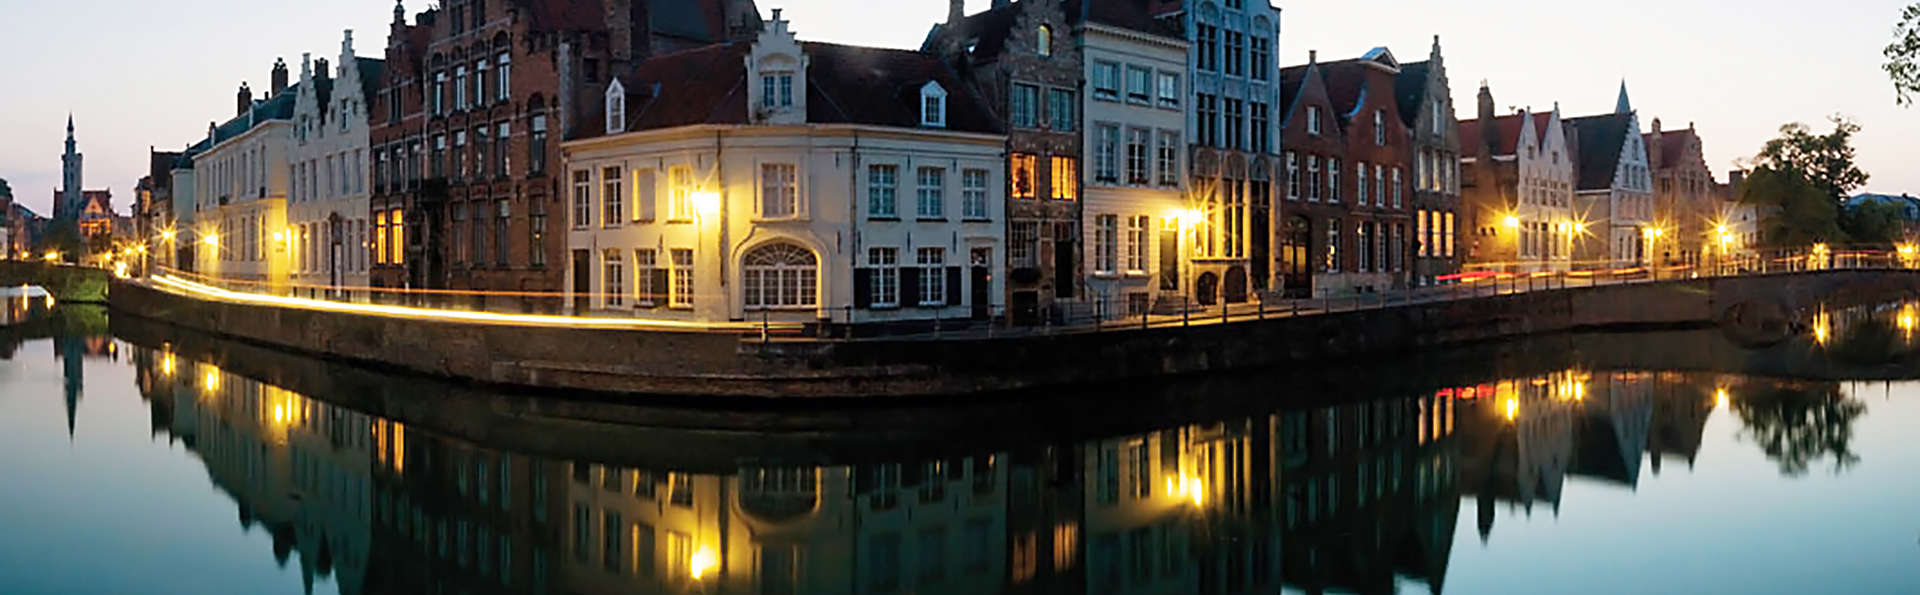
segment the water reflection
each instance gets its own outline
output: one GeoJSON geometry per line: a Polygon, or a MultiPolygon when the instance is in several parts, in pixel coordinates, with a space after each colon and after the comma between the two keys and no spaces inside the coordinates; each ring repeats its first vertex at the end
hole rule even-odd
{"type": "MultiPolygon", "coordinates": [[[[282,386],[239,371],[251,361],[106,339],[103,314],[79,313],[42,332],[0,328],[0,342],[28,358],[46,357],[18,347],[44,331],[62,375],[69,437],[86,390],[119,390],[87,385],[82,362],[128,358],[153,436],[192,451],[245,530],[264,530],[274,560],[297,571],[307,590],[331,581],[341,593],[1185,593],[1445,591],[1450,568],[1484,553],[1497,534],[1529,533],[1533,518],[1635,506],[1632,499],[1598,502],[1568,496],[1598,485],[1630,496],[1665,473],[1693,474],[1714,423],[1723,424],[1719,442],[1767,460],[1769,476],[1859,473],[1856,431],[1869,407],[1838,381],[1781,379],[1718,372],[1609,369],[1604,343],[1581,343],[1573,365],[1497,363],[1509,371],[1438,374],[1409,388],[1330,390],[1317,400],[1257,401],[1232,411],[1165,411],[1126,430],[1015,437],[996,443],[939,448],[895,447],[858,427],[839,433],[731,432],[715,438],[664,427],[607,433],[569,418],[565,409],[482,395],[469,405],[453,390],[417,380],[384,380],[411,408],[369,405],[356,379],[275,364],[282,386]],[[716,444],[775,444],[714,453],[716,444]],[[513,431],[536,421],[540,432],[513,431]]],[[[1781,350],[1715,355],[1702,362],[1742,362],[1811,379],[1838,369],[1911,373],[1910,306],[1839,309],[1820,315],[1822,329],[1781,350]],[[1846,369],[1809,354],[1857,349],[1846,369]]],[[[1635,342],[1630,352],[1653,351],[1716,331],[1635,342]]]]}
{"type": "Polygon", "coordinates": [[[1832,383],[1760,380],[1705,373],[1569,370],[1436,390],[1415,396],[1279,411],[1094,440],[895,462],[818,465],[797,451],[790,460],[745,460],[723,472],[519,454],[340,407],[157,349],[137,348],[133,357],[156,431],[198,453],[215,485],[237,501],[240,522],[269,531],[276,560],[297,559],[302,577],[333,577],[342,592],[659,593],[1240,593],[1278,590],[1389,592],[1410,585],[1443,591],[1461,503],[1471,501],[1482,542],[1493,532],[1497,506],[1558,511],[1570,477],[1631,487],[1643,478],[1641,465],[1694,464],[1708,416],[1726,399],[1755,443],[1788,474],[1822,458],[1850,463],[1849,427],[1865,408],[1832,383]]]}

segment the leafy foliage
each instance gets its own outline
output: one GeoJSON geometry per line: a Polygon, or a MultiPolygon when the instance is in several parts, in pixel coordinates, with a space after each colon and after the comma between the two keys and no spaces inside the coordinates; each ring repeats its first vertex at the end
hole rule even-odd
{"type": "Polygon", "coordinates": [[[1855,159],[1856,150],[1851,146],[1851,138],[1861,130],[1858,124],[1842,116],[1836,115],[1828,119],[1834,126],[1833,132],[1816,136],[1805,124],[1793,123],[1781,126],[1779,137],[1767,142],[1755,161],[1758,165],[1784,171],[1797,172],[1836,202],[1843,201],[1849,192],[1864,185],[1869,179],[1868,174],[1858,168],[1855,159]]]}
{"type": "Polygon", "coordinates": [[[1816,134],[1806,124],[1790,123],[1780,127],[1780,136],[1767,142],[1754,161],[1754,170],[1741,190],[1740,201],[1766,208],[1766,243],[1777,246],[1803,246],[1816,242],[1839,242],[1847,240],[1853,224],[1861,225],[1862,241],[1888,241],[1895,232],[1889,232],[1883,227],[1898,224],[1885,219],[1886,213],[1876,210],[1842,221],[1842,206],[1848,193],[1866,183],[1870,176],[1857,166],[1851,140],[1860,130],[1859,124],[1838,115],[1828,118],[1835,128],[1830,133],[1816,134]]]}
{"type": "Polygon", "coordinates": [[[1741,201],[1763,207],[1763,229],[1766,242],[1776,246],[1806,246],[1818,242],[1838,243],[1846,238],[1839,225],[1840,205],[1825,195],[1822,191],[1796,172],[1779,170],[1765,165],[1752,172],[1741,188],[1741,201]]]}
{"type": "Polygon", "coordinates": [[[1904,232],[1903,210],[1899,206],[1882,202],[1865,202],[1852,208],[1845,210],[1841,219],[1841,227],[1853,243],[1891,244],[1903,238],[1904,232]]]}
{"type": "Polygon", "coordinates": [[[1882,51],[1888,61],[1882,66],[1894,84],[1897,104],[1904,106],[1912,106],[1915,95],[1920,95],[1920,3],[1902,8],[1901,21],[1896,25],[1893,41],[1882,51]]]}

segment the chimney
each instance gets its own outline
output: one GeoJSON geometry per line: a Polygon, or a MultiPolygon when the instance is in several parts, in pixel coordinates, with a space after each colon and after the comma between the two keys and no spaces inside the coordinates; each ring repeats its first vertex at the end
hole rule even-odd
{"type": "Polygon", "coordinates": [[[329,68],[329,61],[324,58],[318,58],[314,60],[315,78],[332,78],[332,72],[329,68]]]}
{"type": "Polygon", "coordinates": [[[1662,122],[1657,116],[1651,123],[1651,132],[1646,150],[1649,168],[1659,168],[1663,161],[1661,135],[1662,137],[1662,122]]]}
{"type": "Polygon", "coordinates": [[[1309,49],[1309,64],[1317,64],[1317,49],[1309,49]]]}
{"type": "Polygon", "coordinates": [[[647,0],[606,0],[604,4],[606,24],[611,61],[616,72],[620,70],[619,65],[629,64],[635,60],[634,26],[636,19],[633,13],[637,10],[643,10],[647,0]]]}
{"type": "Polygon", "coordinates": [[[288,85],[288,78],[289,72],[283,58],[276,58],[276,61],[272,69],[270,77],[271,85],[269,97],[276,97],[283,93],[288,85]]]}
{"type": "Polygon", "coordinates": [[[964,0],[950,0],[949,5],[949,12],[947,20],[947,24],[950,26],[958,24],[964,18],[965,14],[964,0]]]}
{"type": "Polygon", "coordinates": [[[253,94],[248,84],[244,81],[240,87],[237,94],[236,111],[236,116],[246,115],[253,104],[253,94]]]}

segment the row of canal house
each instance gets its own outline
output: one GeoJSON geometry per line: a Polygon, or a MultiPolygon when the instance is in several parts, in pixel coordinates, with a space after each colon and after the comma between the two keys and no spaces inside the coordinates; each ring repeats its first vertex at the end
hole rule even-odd
{"type": "Polygon", "coordinates": [[[937,319],[1083,320],[1284,297],[1307,297],[1423,286],[1458,270],[1464,257],[1457,129],[1437,40],[1428,61],[1402,65],[1384,48],[1355,59],[1280,69],[1277,58],[1279,10],[1263,2],[1058,0],[1003,1],[970,16],[957,1],[917,51],[803,42],[782,18],[764,20],[751,0],[562,2],[456,0],[412,16],[396,4],[384,60],[357,57],[347,32],[337,61],[303,59],[298,82],[279,64],[265,100],[243,89],[237,115],[176,161],[175,186],[193,212],[176,214],[194,253],[182,267],[292,293],[365,299],[360,287],[465,290],[473,307],[688,319],[874,323],[937,319]]]}

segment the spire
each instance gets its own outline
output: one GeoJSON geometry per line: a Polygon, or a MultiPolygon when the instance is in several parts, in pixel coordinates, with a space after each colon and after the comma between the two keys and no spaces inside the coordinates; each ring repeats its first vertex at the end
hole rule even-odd
{"type": "Polygon", "coordinates": [[[396,0],[396,1],[393,11],[393,24],[398,25],[405,25],[405,12],[404,5],[402,0],[396,0]]]}
{"type": "Polygon", "coordinates": [[[1615,114],[1628,114],[1633,111],[1631,105],[1628,92],[1624,78],[1621,80],[1615,114]]]}

